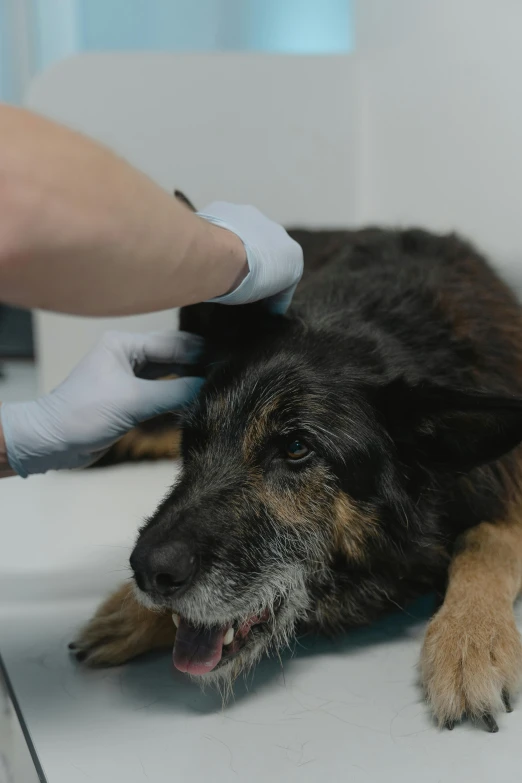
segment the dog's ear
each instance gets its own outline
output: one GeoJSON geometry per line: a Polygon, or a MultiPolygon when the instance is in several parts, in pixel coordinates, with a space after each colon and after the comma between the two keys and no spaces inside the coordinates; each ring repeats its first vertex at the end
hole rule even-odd
{"type": "Polygon", "coordinates": [[[174,193],[175,198],[183,204],[189,209],[194,212],[197,211],[191,201],[186,197],[184,193],[178,190],[175,190],[174,193]]]}
{"type": "MultiPolygon", "coordinates": [[[[179,322],[179,330],[191,332],[204,338],[205,344],[205,352],[203,358],[203,365],[211,366],[249,355],[255,348],[277,336],[286,334],[291,327],[291,323],[287,316],[270,313],[263,301],[244,305],[229,306],[211,302],[207,302],[183,307],[180,311],[179,322]]],[[[206,369],[197,373],[207,376],[206,369]]]]}
{"type": "Polygon", "coordinates": [[[494,461],[510,451],[522,441],[522,398],[498,396],[487,393],[463,391],[427,383],[412,386],[401,380],[395,380],[379,392],[378,406],[383,414],[389,431],[393,438],[402,457],[409,462],[414,461],[436,471],[467,471],[482,464],[494,461]]]}

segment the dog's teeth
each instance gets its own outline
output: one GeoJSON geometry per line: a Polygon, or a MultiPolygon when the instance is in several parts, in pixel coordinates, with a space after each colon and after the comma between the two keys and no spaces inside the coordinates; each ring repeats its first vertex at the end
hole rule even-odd
{"type": "Polygon", "coordinates": [[[174,613],[173,612],[172,617],[173,621],[177,629],[179,626],[180,618],[178,614],[174,613]]]}
{"type": "Polygon", "coordinates": [[[223,643],[225,646],[231,644],[234,638],[234,630],[231,626],[227,631],[224,637],[223,643]]]}

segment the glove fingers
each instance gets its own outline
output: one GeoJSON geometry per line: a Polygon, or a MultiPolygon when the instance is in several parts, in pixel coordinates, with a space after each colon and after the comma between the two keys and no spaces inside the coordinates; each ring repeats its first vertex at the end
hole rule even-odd
{"type": "Polygon", "coordinates": [[[201,354],[205,343],[202,338],[187,332],[168,330],[169,331],[153,332],[143,335],[143,361],[164,363],[173,362],[184,364],[196,363],[201,354]]]}
{"type": "Polygon", "coordinates": [[[138,368],[147,363],[173,363],[186,364],[195,363],[201,354],[205,343],[202,338],[187,332],[182,332],[174,330],[158,331],[146,333],[131,333],[110,331],[104,335],[101,346],[97,346],[86,358],[92,362],[97,359],[100,349],[104,350],[111,356],[119,356],[123,363],[130,363],[134,369],[138,368]]]}
{"type": "Polygon", "coordinates": [[[109,450],[110,446],[106,447],[93,452],[88,452],[71,455],[70,454],[65,465],[59,467],[63,469],[74,470],[84,469],[89,467],[96,463],[109,450]]]}
{"type": "Polygon", "coordinates": [[[93,465],[109,451],[110,447],[109,445],[107,448],[103,448],[96,451],[92,453],[86,455],[82,455],[79,459],[80,460],[77,467],[83,468],[87,468],[93,465]]]}
{"type": "Polygon", "coordinates": [[[135,413],[135,421],[141,421],[165,413],[176,410],[191,402],[198,394],[204,382],[203,378],[193,377],[185,377],[172,380],[156,381],[136,380],[142,391],[139,402],[139,409],[135,413]]]}

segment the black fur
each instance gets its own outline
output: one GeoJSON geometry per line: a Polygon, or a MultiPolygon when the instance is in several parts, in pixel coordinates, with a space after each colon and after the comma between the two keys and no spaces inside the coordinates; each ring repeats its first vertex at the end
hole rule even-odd
{"type": "MultiPolygon", "coordinates": [[[[522,439],[522,318],[516,299],[472,247],[455,236],[437,236],[418,230],[397,232],[372,229],[356,232],[293,232],[305,250],[305,273],[287,317],[270,315],[262,305],[238,307],[203,304],[182,309],[180,328],[204,336],[208,348],[200,369],[208,380],[199,398],[183,419],[183,476],[142,531],[132,560],[139,584],[159,606],[169,606],[196,624],[230,623],[262,609],[259,597],[269,601],[273,624],[264,644],[280,641],[299,622],[331,630],[368,620],[441,583],[457,536],[478,522],[502,520],[520,484],[518,445],[522,439]],[[150,553],[182,541],[198,563],[189,583],[159,594],[148,564],[150,553]],[[285,457],[289,442],[297,438],[309,447],[311,455],[298,464],[285,457]],[[339,518],[339,498],[344,498],[352,511],[339,518]],[[218,591],[213,605],[203,606],[209,589],[218,591]],[[278,616],[286,618],[284,631],[278,637],[278,616]],[[294,589],[288,575],[300,572],[294,589]]],[[[263,649],[258,631],[256,653],[263,649]]]]}

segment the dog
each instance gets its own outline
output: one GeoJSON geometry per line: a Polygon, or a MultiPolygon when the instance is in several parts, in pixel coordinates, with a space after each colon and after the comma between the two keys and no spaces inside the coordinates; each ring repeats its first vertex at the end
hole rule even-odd
{"type": "Polygon", "coordinates": [[[231,307],[207,303],[181,309],[180,328],[205,337],[205,353],[198,371],[207,379],[198,399],[181,414],[136,429],[112,451],[112,460],[182,454],[182,471],[178,482],[141,529],[130,562],[134,579],[106,601],[70,647],[88,665],[120,664],[149,650],[172,647],[175,667],[199,680],[226,689],[265,654],[277,652],[304,629],[336,634],[403,607],[420,595],[437,589],[444,599],[427,630],[419,665],[426,695],[439,725],[451,728],[465,716],[482,720],[490,731],[497,731],[496,714],[509,710],[522,672],[522,648],[512,606],[522,584],[522,311],[514,295],[473,247],[456,235],[440,236],[418,229],[396,231],[371,228],[357,231],[290,231],[305,251],[305,272],[287,316],[270,314],[263,304],[231,307]]]}

